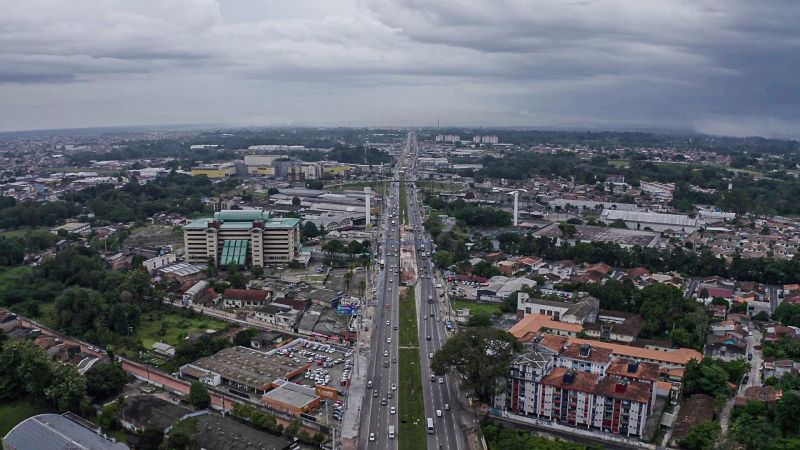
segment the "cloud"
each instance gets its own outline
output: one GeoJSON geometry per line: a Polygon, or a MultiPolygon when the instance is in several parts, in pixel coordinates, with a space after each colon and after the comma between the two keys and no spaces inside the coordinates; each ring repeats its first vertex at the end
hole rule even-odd
{"type": "Polygon", "coordinates": [[[3,129],[118,124],[148,124],[155,120],[237,122],[255,120],[314,123],[362,123],[375,117],[406,123],[419,116],[419,124],[441,117],[444,122],[547,126],[637,126],[715,129],[713,118],[741,118],[754,133],[772,133],[799,116],[800,95],[794,75],[800,64],[799,4],[790,1],[754,2],[743,0],[673,0],[662,2],[627,0],[562,1],[540,0],[454,0],[434,2],[419,0],[134,0],[29,0],[19,2],[0,0],[0,96],[9,100],[0,105],[3,129]],[[73,105],[71,115],[22,113],[54,104],[73,105]],[[193,96],[206,97],[208,106],[182,107],[193,96]],[[112,95],[125,108],[112,108],[102,103],[112,95]],[[281,104],[280,112],[259,110],[281,104]],[[250,105],[255,99],[267,104],[250,105]]]}

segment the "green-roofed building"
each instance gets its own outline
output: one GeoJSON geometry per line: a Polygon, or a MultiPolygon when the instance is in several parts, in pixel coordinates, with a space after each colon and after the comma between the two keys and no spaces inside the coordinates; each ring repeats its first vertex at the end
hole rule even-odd
{"type": "Polygon", "coordinates": [[[292,262],[299,253],[299,219],[291,218],[272,218],[266,210],[224,210],[215,213],[214,217],[195,220],[184,226],[184,238],[187,258],[188,262],[206,262],[210,257],[221,266],[235,263],[244,266],[263,266],[271,264],[280,264],[292,262]]]}

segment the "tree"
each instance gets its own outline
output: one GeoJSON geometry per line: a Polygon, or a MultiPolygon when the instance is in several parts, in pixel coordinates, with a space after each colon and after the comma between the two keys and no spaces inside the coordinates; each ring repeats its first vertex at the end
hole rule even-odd
{"type": "Polygon", "coordinates": [[[190,387],[189,400],[194,407],[198,409],[204,409],[210,406],[211,402],[211,397],[205,385],[201,382],[193,382],[190,387]]]}
{"type": "Polygon", "coordinates": [[[754,316],[753,315],[753,319],[759,321],[768,321],[770,317],[768,313],[764,311],[761,311],[754,316]]]}
{"type": "Polygon", "coordinates": [[[301,229],[301,238],[304,240],[316,238],[320,235],[320,231],[314,222],[310,221],[305,221],[301,229]]]}
{"type": "Polygon", "coordinates": [[[800,434],[800,421],[797,420],[800,415],[800,397],[794,392],[784,392],[783,397],[777,403],[775,409],[775,423],[780,429],[784,436],[794,436],[800,434]]]}
{"type": "Polygon", "coordinates": [[[294,196],[291,201],[293,206],[299,206],[301,205],[301,201],[298,196],[294,196]]]}
{"type": "Polygon", "coordinates": [[[103,406],[102,411],[98,416],[97,421],[98,425],[104,430],[108,430],[112,428],[116,425],[117,420],[116,419],[118,411],[117,402],[113,402],[103,406]]]}
{"type": "Polygon", "coordinates": [[[363,252],[362,251],[362,244],[359,242],[355,240],[351,240],[347,245],[346,250],[347,253],[352,259],[353,255],[363,252]]]}
{"type": "Polygon", "coordinates": [[[325,243],[323,247],[323,251],[327,252],[330,254],[342,253],[344,249],[344,245],[341,241],[333,239],[325,243]]]}
{"type": "Polygon", "coordinates": [[[296,437],[301,428],[301,422],[297,420],[294,420],[288,424],[284,431],[287,435],[292,437],[296,437]]]}
{"type": "Polygon", "coordinates": [[[197,428],[197,418],[186,418],[188,419],[181,420],[174,424],[170,432],[168,449],[172,450],[190,450],[198,447],[196,442],[197,428]]]}
{"type": "Polygon", "coordinates": [[[86,380],[78,371],[76,367],[70,364],[60,363],[56,363],[53,368],[50,381],[51,384],[44,391],[45,397],[51,401],[60,411],[64,411],[77,410],[80,403],[86,392],[86,380]]]}
{"type": "Polygon", "coordinates": [[[680,449],[693,450],[714,450],[721,431],[719,423],[714,421],[704,421],[690,428],[686,437],[680,440],[679,445],[680,449]]]}
{"type": "Polygon", "coordinates": [[[86,374],[87,392],[91,395],[98,398],[103,398],[120,392],[127,381],[127,375],[119,363],[110,363],[93,366],[86,374]]]}
{"type": "Polygon", "coordinates": [[[686,366],[684,380],[684,391],[687,396],[696,393],[704,393],[712,396],[727,395],[729,391],[728,384],[729,376],[725,369],[716,361],[711,358],[705,358],[700,364],[695,360],[689,361],[686,366]]]}
{"type": "Polygon", "coordinates": [[[6,238],[5,236],[0,236],[0,266],[12,266],[17,265],[23,262],[25,254],[25,250],[24,247],[14,240],[6,238]]]}
{"type": "Polygon", "coordinates": [[[148,428],[139,434],[139,449],[144,450],[159,450],[164,439],[164,435],[163,431],[158,429],[152,428],[148,428]]]}
{"type": "Polygon", "coordinates": [[[474,275],[486,278],[490,278],[497,275],[501,273],[497,268],[487,261],[480,261],[472,267],[472,272],[474,275]]]}
{"type": "Polygon", "coordinates": [[[470,315],[468,325],[472,327],[487,327],[491,326],[491,318],[490,314],[483,312],[477,312],[470,315]]]}
{"type": "Polygon", "coordinates": [[[570,239],[574,237],[577,233],[577,229],[575,225],[571,223],[560,223],[558,226],[559,230],[562,234],[563,237],[570,239]]]}
{"type": "Polygon", "coordinates": [[[433,254],[432,259],[436,267],[440,269],[445,269],[449,267],[453,264],[453,258],[452,254],[448,251],[444,250],[440,250],[433,254]]]}
{"type": "Polygon", "coordinates": [[[307,188],[310,189],[320,190],[324,188],[324,184],[323,181],[319,180],[307,180],[306,185],[307,188]]]}
{"type": "Polygon", "coordinates": [[[497,380],[507,375],[510,368],[511,361],[515,353],[521,351],[522,346],[516,338],[506,331],[497,328],[472,328],[462,333],[458,333],[448,340],[442,348],[435,354],[430,366],[435,374],[443,374],[454,370],[465,377],[464,386],[475,393],[481,401],[488,401],[495,392],[497,380]]]}
{"type": "Polygon", "coordinates": [[[264,273],[264,269],[261,265],[257,265],[252,267],[251,271],[252,275],[256,278],[260,278],[264,273]]]}
{"type": "Polygon", "coordinates": [[[238,332],[234,337],[233,341],[234,345],[240,346],[249,347],[252,339],[259,331],[254,328],[249,328],[238,332]]]}

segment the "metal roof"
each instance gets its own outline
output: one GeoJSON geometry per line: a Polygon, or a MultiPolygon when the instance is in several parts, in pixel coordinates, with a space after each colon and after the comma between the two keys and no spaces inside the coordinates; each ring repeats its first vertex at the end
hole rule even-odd
{"type": "Polygon", "coordinates": [[[128,450],[128,446],[122,443],[116,443],[98,434],[94,431],[64,416],[56,414],[41,414],[24,420],[14,427],[3,439],[4,447],[13,448],[17,450],[37,450],[41,449],[60,450],[82,449],[91,450],[128,450]]]}

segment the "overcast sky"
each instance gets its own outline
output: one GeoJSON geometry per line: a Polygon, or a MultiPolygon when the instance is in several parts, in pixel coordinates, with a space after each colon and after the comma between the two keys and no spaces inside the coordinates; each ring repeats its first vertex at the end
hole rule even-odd
{"type": "Polygon", "coordinates": [[[482,125],[627,129],[643,128],[688,129],[711,134],[798,137],[800,129],[800,0],[751,0],[177,0],[0,0],[0,130],[163,124],[298,125],[436,125],[482,125]]]}

